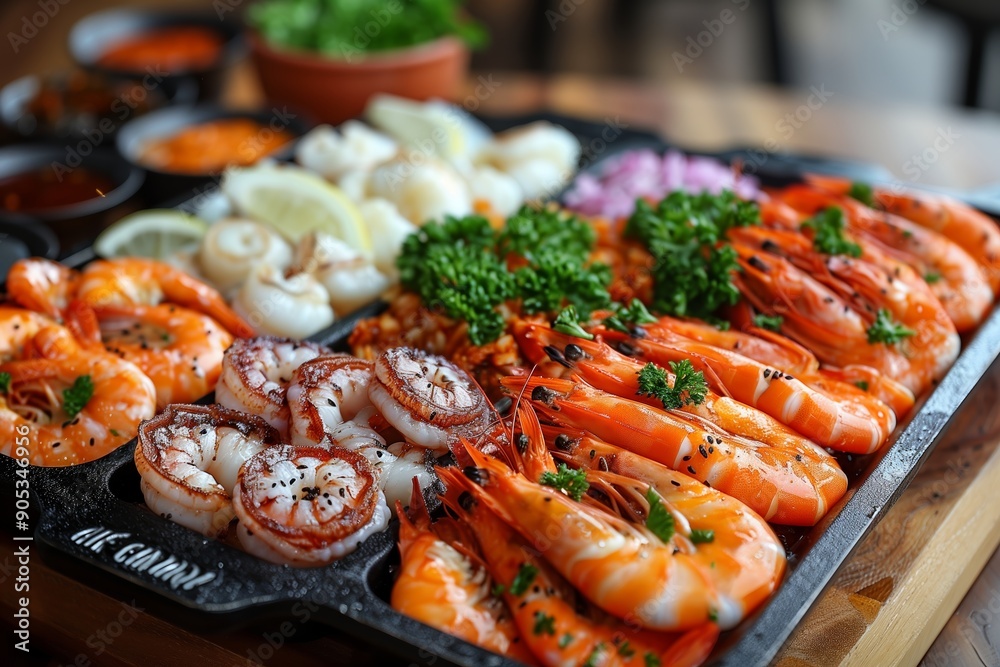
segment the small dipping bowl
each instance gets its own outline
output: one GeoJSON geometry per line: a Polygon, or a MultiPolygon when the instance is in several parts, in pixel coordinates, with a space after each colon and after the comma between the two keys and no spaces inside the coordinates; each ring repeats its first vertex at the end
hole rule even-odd
{"type": "Polygon", "coordinates": [[[30,75],[15,80],[0,89],[0,118],[7,129],[18,139],[52,141],[74,141],[86,140],[96,144],[111,140],[119,128],[127,121],[171,104],[190,104],[196,100],[197,86],[193,81],[181,79],[176,90],[171,91],[155,88],[149,89],[133,81],[109,78],[96,73],[78,70],[43,77],[30,75]],[[167,96],[167,92],[173,92],[172,98],[167,96]]]}
{"type": "Polygon", "coordinates": [[[151,88],[162,87],[167,97],[174,98],[186,79],[196,84],[198,101],[217,99],[222,88],[224,69],[246,52],[240,24],[234,20],[219,17],[215,12],[164,12],[118,8],[90,14],[76,23],[69,34],[69,49],[76,63],[85,69],[114,78],[130,80],[151,88]],[[128,55],[123,55],[124,48],[128,48],[128,55]]]}
{"type": "Polygon", "coordinates": [[[133,166],[146,170],[148,174],[145,197],[148,201],[159,202],[175,199],[184,194],[196,196],[214,179],[218,177],[227,165],[221,165],[196,172],[170,169],[154,162],[150,156],[150,148],[155,142],[177,136],[186,130],[212,122],[241,119],[251,121],[259,126],[259,132],[237,147],[229,164],[239,163],[237,158],[245,151],[263,147],[279,130],[290,135],[291,141],[263,157],[281,160],[290,158],[293,154],[295,141],[309,129],[309,124],[298,115],[282,107],[264,111],[245,111],[229,110],[210,105],[174,107],[154,112],[123,125],[116,138],[117,151],[133,166]]]}
{"type": "Polygon", "coordinates": [[[0,148],[0,221],[36,228],[45,225],[55,233],[64,251],[72,252],[92,242],[99,232],[116,218],[116,214],[136,195],[144,179],[143,172],[128,163],[108,147],[97,147],[82,156],[73,146],[56,144],[25,144],[0,148]]]}

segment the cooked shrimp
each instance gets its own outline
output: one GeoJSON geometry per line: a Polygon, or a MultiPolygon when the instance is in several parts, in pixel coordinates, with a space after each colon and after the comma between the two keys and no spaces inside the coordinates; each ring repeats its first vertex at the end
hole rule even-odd
{"type": "Polygon", "coordinates": [[[25,349],[35,335],[44,328],[56,325],[55,321],[40,313],[19,308],[0,306],[0,362],[23,358],[25,349]]]}
{"type": "Polygon", "coordinates": [[[11,299],[25,308],[44,314],[60,322],[69,303],[75,297],[80,279],[80,273],[54,261],[37,257],[17,260],[7,274],[6,289],[11,299]]]}
{"type": "Polygon", "coordinates": [[[916,401],[912,391],[904,385],[870,367],[862,365],[850,365],[842,368],[828,366],[821,369],[817,375],[804,377],[803,381],[812,388],[829,393],[834,392],[834,387],[838,387],[843,394],[844,385],[852,385],[870,394],[891,408],[896,416],[900,418],[907,414],[916,401]]]}
{"type": "Polygon", "coordinates": [[[369,398],[382,417],[413,443],[442,453],[461,437],[473,438],[482,434],[488,426],[491,417],[487,397],[467,372],[444,358],[411,348],[393,348],[382,353],[375,363],[375,379],[369,386],[369,398]]]}
{"type": "Polygon", "coordinates": [[[899,381],[915,393],[919,393],[947,370],[958,354],[960,342],[947,312],[925,286],[900,278],[903,274],[864,260],[839,255],[826,257],[822,264],[826,277],[805,271],[783,257],[763,252],[755,245],[733,243],[743,270],[735,280],[744,296],[760,311],[783,316],[782,331],[814,351],[823,362],[838,367],[860,364],[869,366],[899,381]],[[910,329],[911,335],[893,344],[869,343],[869,331],[879,310],[887,310],[893,320],[910,329]],[[830,287],[833,282],[842,283],[847,288],[830,287]]]}
{"type": "Polygon", "coordinates": [[[262,334],[300,338],[304,338],[321,330],[334,322],[335,315],[330,303],[330,293],[313,275],[305,273],[287,274],[275,266],[262,264],[255,267],[241,287],[234,300],[234,310],[252,323],[262,334]]]}
{"type": "Polygon", "coordinates": [[[450,487],[459,487],[496,514],[543,553],[547,561],[579,591],[601,609],[621,619],[633,620],[647,629],[672,631],[691,629],[717,617],[721,625],[728,626],[736,621],[735,610],[725,607],[703,565],[689,553],[677,552],[645,529],[573,500],[561,492],[528,479],[466,443],[465,450],[475,465],[463,469],[470,481],[439,467],[438,473],[450,487]]]}
{"type": "Polygon", "coordinates": [[[156,306],[100,306],[94,309],[100,325],[102,341],[107,350],[137,365],[155,384],[157,396],[157,409],[161,410],[171,403],[188,403],[201,398],[213,391],[221,373],[223,354],[233,341],[232,335],[210,317],[179,306],[161,304],[156,306]]]}
{"type": "Polygon", "coordinates": [[[420,488],[415,487],[408,512],[404,512],[400,502],[396,502],[396,515],[400,520],[399,537],[400,564],[399,574],[392,588],[391,605],[397,611],[440,630],[491,651],[531,664],[534,660],[519,635],[503,602],[492,594],[493,583],[483,565],[465,550],[457,548],[435,532],[422,499],[420,488]]]}
{"type": "Polygon", "coordinates": [[[664,411],[640,402],[605,393],[579,381],[539,378],[512,378],[504,380],[505,386],[519,392],[522,386],[538,411],[549,419],[571,427],[584,428],[600,438],[686,474],[742,501],[767,520],[785,525],[814,525],[846,491],[847,479],[830,455],[804,438],[779,447],[765,444],[744,436],[729,433],[698,417],[664,411]]]}
{"type": "Polygon", "coordinates": [[[253,335],[253,328],[231,309],[217,290],[173,267],[166,263],[144,258],[125,258],[112,260],[97,260],[87,265],[83,272],[77,296],[92,306],[119,305],[156,305],[166,302],[184,306],[212,317],[221,324],[234,336],[245,337],[253,335]]]}
{"type": "Polygon", "coordinates": [[[302,363],[292,371],[286,394],[290,417],[289,432],[292,444],[298,446],[319,445],[332,429],[351,419],[369,404],[368,387],[373,376],[373,362],[335,353],[318,356],[302,363]]]}
{"type": "MultiPolygon", "coordinates": [[[[943,195],[910,189],[876,187],[873,192],[876,206],[941,234],[958,244],[982,266],[995,295],[1000,291],[1000,230],[994,220],[964,203],[943,195]]],[[[807,175],[806,180],[812,185],[839,195],[847,195],[853,184],[847,180],[829,176],[807,175]]]]}
{"type": "Polygon", "coordinates": [[[570,132],[563,128],[544,121],[539,121],[498,134],[494,142],[486,146],[477,160],[493,166],[514,178],[520,186],[525,198],[532,199],[553,195],[563,188],[575,172],[581,151],[579,142],[570,132]]]}
{"type": "Polygon", "coordinates": [[[323,447],[337,446],[361,453],[378,473],[379,486],[384,490],[391,509],[397,501],[406,501],[410,495],[411,480],[415,477],[419,479],[422,488],[427,488],[433,481],[426,458],[427,450],[401,442],[389,447],[384,439],[371,425],[376,414],[369,398],[369,386],[374,376],[373,363],[340,354],[321,355],[304,363],[294,372],[287,393],[290,418],[291,443],[298,446],[314,445],[323,447]]]}
{"type": "MultiPolygon", "coordinates": [[[[597,389],[658,408],[663,408],[662,402],[655,397],[639,394],[639,374],[644,367],[643,363],[619,353],[603,342],[586,340],[562,334],[542,325],[519,322],[514,325],[514,332],[525,355],[533,362],[540,362],[546,355],[573,370],[588,383],[597,389]]],[[[704,401],[699,404],[690,403],[673,412],[691,414],[712,424],[729,433],[748,437],[767,445],[795,450],[812,448],[813,444],[797,432],[764,412],[709,390],[704,401]]],[[[669,384],[673,385],[675,379],[672,373],[665,370],[669,384]]]]}
{"type": "MultiPolygon", "coordinates": [[[[572,462],[575,467],[589,469],[588,479],[611,497],[619,499],[618,506],[627,511],[637,504],[648,512],[645,506],[646,484],[653,488],[674,516],[678,530],[688,541],[678,540],[701,559],[726,607],[740,610],[739,617],[744,618],[769,597],[781,581],[786,564],[784,547],[764,520],[737,500],[660,464],[583,434],[565,433],[554,427],[547,429],[547,439],[558,458],[572,462]]],[[[643,517],[632,510],[634,518],[643,517]]]]}
{"type": "Polygon", "coordinates": [[[155,389],[151,381],[134,365],[111,354],[84,350],[67,329],[56,326],[39,330],[32,342],[36,357],[0,363],[0,373],[8,373],[10,378],[9,390],[0,399],[0,453],[12,456],[15,442],[27,440],[30,462],[35,465],[52,466],[72,465],[100,458],[132,438],[140,422],[155,414],[155,389]]]}
{"type": "Polygon", "coordinates": [[[376,474],[362,455],[342,448],[294,447],[287,445],[274,445],[252,456],[240,470],[233,496],[233,506],[240,523],[237,529],[238,539],[246,551],[267,561],[303,567],[326,565],[352,552],[370,535],[386,528],[390,515],[384,496],[376,482],[376,474]]]}
{"type": "Polygon", "coordinates": [[[728,349],[786,372],[800,375],[816,372],[820,363],[809,350],[788,338],[757,327],[749,326],[739,330],[724,330],[703,322],[692,320],[682,320],[666,316],[658,318],[656,322],[642,325],[642,329],[650,338],[657,339],[659,331],[668,331],[693,340],[728,349]]]}
{"type": "Polygon", "coordinates": [[[423,160],[417,165],[407,159],[400,157],[380,165],[371,172],[368,189],[371,196],[382,198],[393,203],[405,218],[415,225],[422,225],[429,221],[441,221],[448,215],[460,217],[472,212],[471,196],[465,183],[451,165],[434,158],[423,160]]]}
{"type": "Polygon", "coordinates": [[[141,478],[141,487],[147,506],[159,515],[207,536],[216,536],[227,527],[234,515],[231,501],[240,468],[249,457],[281,441],[278,432],[261,418],[217,405],[170,405],[164,411],[140,426],[134,456],[135,463],[141,478]]]}
{"type": "Polygon", "coordinates": [[[619,349],[665,368],[673,361],[689,360],[696,369],[703,371],[710,385],[739,402],[757,408],[820,445],[854,453],[869,453],[881,447],[895,427],[896,417],[887,406],[871,396],[865,395],[853,401],[841,401],[820,392],[798,379],[731,351],[680,338],[670,343],[639,338],[630,339],[612,332],[605,332],[607,338],[618,343],[619,349]]]}
{"type": "Polygon", "coordinates": [[[524,202],[525,198],[524,192],[515,178],[487,165],[471,168],[465,175],[475,205],[485,205],[489,210],[506,219],[516,213],[524,202]]]}
{"type": "Polygon", "coordinates": [[[302,238],[295,250],[293,271],[309,273],[329,292],[329,301],[338,315],[346,315],[379,297],[391,285],[390,280],[377,269],[370,258],[365,256],[330,234],[314,231],[302,238]]]}
{"type": "Polygon", "coordinates": [[[393,139],[376,131],[364,123],[352,120],[344,123],[336,129],[326,125],[316,127],[300,139],[296,147],[296,160],[305,167],[322,175],[335,183],[350,171],[369,171],[378,164],[392,158],[400,148],[393,139]]]}
{"type": "Polygon", "coordinates": [[[256,266],[264,264],[283,270],[290,266],[293,254],[291,246],[272,228],[250,220],[235,218],[227,218],[214,223],[210,226],[200,244],[197,256],[198,266],[202,274],[224,293],[229,293],[240,286],[256,266]]]}
{"type": "Polygon", "coordinates": [[[250,339],[237,339],[224,354],[221,374],[216,389],[216,400],[223,406],[261,416],[285,438],[288,434],[289,409],[286,399],[286,392],[294,372],[301,364],[322,354],[329,354],[331,350],[314,343],[267,336],[250,339]]]}
{"type": "Polygon", "coordinates": [[[483,503],[464,495],[474,484],[462,476],[456,468],[439,469],[447,488],[444,500],[475,536],[485,564],[495,579],[502,584],[502,595],[524,642],[540,663],[547,666],[593,664],[621,666],[634,664],[699,665],[707,658],[718,636],[718,626],[704,619],[685,634],[653,632],[636,627],[637,614],[641,620],[642,609],[634,610],[625,622],[601,614],[577,598],[576,593],[554,567],[540,557],[538,549],[507,525],[483,503]],[[527,585],[514,585],[519,580],[527,585]]]}
{"type": "Polygon", "coordinates": [[[993,302],[993,291],[983,270],[969,254],[947,236],[889,213],[875,211],[848,197],[840,197],[805,186],[791,186],[781,193],[782,200],[804,213],[813,214],[830,207],[839,207],[843,210],[848,229],[857,236],[867,239],[891,256],[895,256],[918,271],[929,283],[930,289],[938,298],[959,331],[964,332],[978,325],[993,302]]]}
{"type": "Polygon", "coordinates": [[[384,199],[376,198],[364,201],[359,204],[359,210],[373,239],[378,239],[373,248],[373,261],[380,272],[395,282],[398,277],[398,271],[395,262],[407,237],[419,228],[402,216],[394,204],[384,199]]]}

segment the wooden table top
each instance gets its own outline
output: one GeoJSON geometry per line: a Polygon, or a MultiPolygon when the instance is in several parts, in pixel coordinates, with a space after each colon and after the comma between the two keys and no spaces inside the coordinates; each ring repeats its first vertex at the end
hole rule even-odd
{"type": "MultiPolygon", "coordinates": [[[[1000,664],[995,651],[1000,592],[1000,556],[991,557],[1000,541],[1000,503],[984,502],[1000,483],[1000,454],[993,453],[1000,436],[1000,417],[993,408],[1000,385],[1000,370],[995,367],[908,491],[850,559],[775,662],[781,667],[818,666],[841,664],[956,664],[979,657],[984,664],[1000,664]]],[[[649,83],[559,75],[548,78],[502,72],[481,74],[496,84],[493,94],[476,99],[476,80],[470,81],[466,98],[483,114],[500,115],[545,110],[588,118],[613,120],[656,131],[682,147],[711,150],[746,144],[881,163],[900,178],[911,176],[915,158],[925,156],[917,176],[920,183],[971,189],[1000,183],[1000,124],[995,113],[899,106],[876,108],[848,100],[819,86],[813,91],[786,91],[747,85],[717,85],[689,80],[666,88],[649,83]],[[934,140],[943,133],[953,140],[942,150],[934,149],[934,140]]],[[[339,633],[305,626],[284,638],[280,623],[231,632],[183,629],[166,622],[141,599],[131,608],[134,591],[110,578],[100,578],[98,590],[82,584],[57,563],[35,559],[32,576],[34,646],[45,646],[52,659],[38,664],[174,665],[182,654],[189,664],[244,665],[257,658],[267,665],[387,664],[383,658],[339,633]],[[106,641],[95,634],[127,617],[128,630],[106,641]],[[283,648],[272,649],[276,636],[283,648]]],[[[8,80],[29,72],[50,71],[69,65],[65,53],[33,44],[3,70],[8,80]]],[[[224,100],[234,106],[257,106],[262,101],[252,71],[245,63],[234,68],[224,100]]],[[[14,550],[10,539],[0,539],[0,606],[8,623],[15,600],[9,572],[14,550]]],[[[70,2],[52,21],[51,30],[63,35],[82,12],[70,2]]],[[[0,10],[0,27],[16,19],[20,1],[0,10]]]]}

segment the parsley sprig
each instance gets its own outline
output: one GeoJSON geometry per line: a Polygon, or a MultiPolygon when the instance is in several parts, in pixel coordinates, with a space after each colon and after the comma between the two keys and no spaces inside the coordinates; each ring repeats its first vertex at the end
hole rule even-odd
{"type": "Polygon", "coordinates": [[[893,321],[890,311],[886,309],[879,309],[874,322],[867,330],[867,340],[869,344],[883,343],[887,345],[894,345],[911,336],[915,335],[915,331],[908,328],[897,322],[893,321]]]}
{"type": "Polygon", "coordinates": [[[557,472],[545,471],[538,480],[540,484],[558,489],[576,501],[580,501],[589,488],[589,484],[587,480],[585,471],[569,468],[566,464],[560,463],[557,468],[557,472]]]}
{"type": "Polygon", "coordinates": [[[511,595],[518,596],[523,595],[531,585],[539,571],[537,567],[529,563],[523,563],[520,567],[518,571],[510,585],[509,590],[511,595]]]}
{"type": "Polygon", "coordinates": [[[535,621],[533,629],[533,634],[537,635],[546,634],[554,636],[556,632],[555,627],[555,617],[540,610],[535,610],[535,621]]]}
{"type": "Polygon", "coordinates": [[[669,362],[669,366],[675,377],[673,385],[669,382],[667,371],[653,363],[647,363],[639,373],[638,381],[639,385],[638,394],[654,397],[661,401],[665,409],[679,409],[688,404],[698,405],[704,402],[708,389],[707,384],[701,371],[696,371],[689,360],[685,359],[678,362],[669,362]]]}
{"type": "Polygon", "coordinates": [[[856,258],[862,256],[862,250],[859,245],[847,239],[844,235],[845,224],[843,210],[838,207],[830,207],[825,209],[812,218],[802,223],[802,228],[814,230],[813,245],[815,249],[822,253],[832,255],[848,255],[856,258]]]}
{"type": "Polygon", "coordinates": [[[764,314],[756,314],[753,318],[753,325],[759,328],[777,332],[779,331],[783,323],[783,317],[779,315],[771,316],[764,314]]]}
{"type": "Polygon", "coordinates": [[[848,196],[874,209],[875,205],[874,189],[870,184],[859,182],[853,182],[848,192],[848,196]]]}
{"type": "Polygon", "coordinates": [[[520,300],[522,309],[528,314],[555,312],[567,305],[573,305],[581,318],[589,317],[592,310],[606,308],[612,303],[607,288],[612,278],[610,267],[588,261],[596,234],[590,225],[564,212],[524,207],[509,219],[504,230],[497,234],[483,216],[449,217],[443,222],[429,222],[407,238],[397,259],[402,284],[420,296],[426,306],[442,310],[449,317],[467,322],[470,341],[476,345],[483,345],[497,339],[505,330],[505,320],[497,308],[507,301],[520,300]]]}
{"type": "Polygon", "coordinates": [[[614,313],[602,321],[607,328],[631,335],[634,328],[639,325],[653,323],[657,320],[640,300],[635,298],[626,306],[616,303],[612,306],[614,313]]]}
{"type": "Polygon", "coordinates": [[[12,382],[12,377],[10,373],[6,372],[0,372],[0,393],[9,393],[12,382]]]}
{"type": "Polygon", "coordinates": [[[83,375],[76,378],[73,384],[70,388],[63,390],[63,408],[70,419],[74,418],[87,404],[93,396],[94,386],[90,375],[83,375]]]}
{"type": "Polygon", "coordinates": [[[555,331],[566,334],[589,340],[593,339],[594,335],[583,329],[581,321],[575,307],[571,305],[563,309],[552,323],[552,327],[555,331]]]}
{"type": "Polygon", "coordinates": [[[651,487],[647,490],[646,499],[649,504],[649,509],[646,521],[646,526],[663,542],[667,544],[675,532],[675,520],[672,514],[663,504],[660,495],[651,487]]]}
{"type": "Polygon", "coordinates": [[[723,243],[729,228],[760,224],[759,209],[756,204],[739,200],[732,192],[726,191],[718,195],[706,193],[693,195],[678,191],[669,195],[654,207],[643,200],[637,200],[635,211],[626,224],[625,236],[641,242],[654,257],[653,278],[653,309],[669,314],[696,317],[712,321],[717,308],[738,302],[739,292],[732,281],[732,273],[738,269],[737,256],[734,248],[723,243]]]}

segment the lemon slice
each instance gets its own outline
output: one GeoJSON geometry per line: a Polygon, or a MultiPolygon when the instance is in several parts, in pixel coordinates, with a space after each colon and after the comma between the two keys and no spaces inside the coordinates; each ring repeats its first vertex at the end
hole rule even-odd
{"type": "Polygon", "coordinates": [[[384,94],[373,98],[365,109],[365,117],[373,125],[406,146],[417,149],[426,154],[436,155],[445,158],[462,157],[468,150],[464,113],[449,105],[431,102],[424,103],[384,94]]]}
{"type": "Polygon", "coordinates": [[[120,219],[101,233],[94,242],[94,251],[99,257],[110,258],[133,256],[163,260],[177,253],[196,250],[208,227],[207,223],[196,217],[175,209],[151,209],[137,212],[120,219]]]}
{"type": "Polygon", "coordinates": [[[254,167],[226,170],[221,189],[231,202],[236,213],[271,226],[294,244],[311,231],[322,231],[332,235],[368,257],[372,257],[373,249],[370,234],[357,207],[342,191],[319,176],[297,167],[272,165],[261,165],[254,167]]]}

